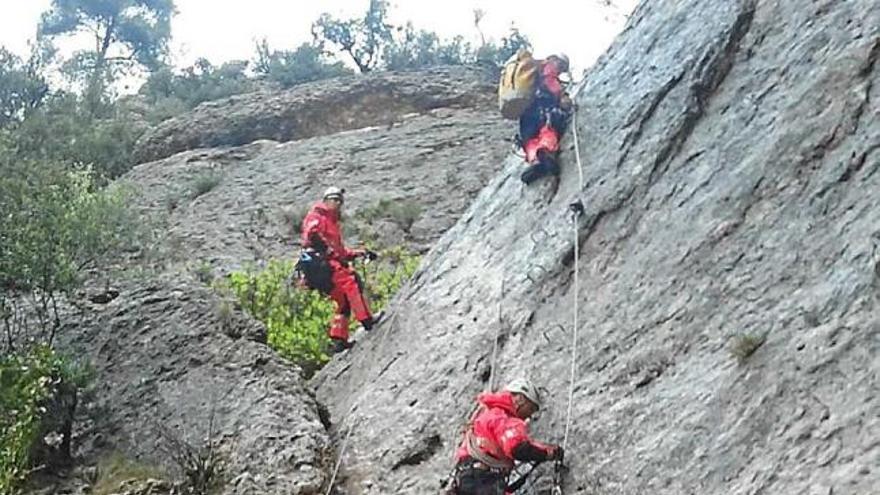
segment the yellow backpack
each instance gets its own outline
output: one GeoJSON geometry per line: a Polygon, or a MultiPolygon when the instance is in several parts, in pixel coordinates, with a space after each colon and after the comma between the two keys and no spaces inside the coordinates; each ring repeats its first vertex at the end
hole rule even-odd
{"type": "Polygon", "coordinates": [[[518,119],[531,103],[534,97],[536,83],[538,76],[539,63],[533,58],[531,53],[523,48],[516,53],[504,65],[499,83],[498,94],[499,109],[504,118],[511,119],[518,119]]]}

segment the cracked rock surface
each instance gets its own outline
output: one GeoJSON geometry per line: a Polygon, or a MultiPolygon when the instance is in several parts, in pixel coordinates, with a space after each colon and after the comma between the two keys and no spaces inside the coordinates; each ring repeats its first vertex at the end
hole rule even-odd
{"type": "MultiPolygon", "coordinates": [[[[680,494],[685,493],[868,494],[880,487],[880,318],[880,67],[880,4],[876,1],[657,0],[641,4],[612,48],[589,73],[575,101],[585,184],[579,185],[570,132],[564,141],[563,172],[558,190],[545,180],[527,189],[517,180],[518,163],[513,158],[432,250],[379,329],[315,377],[319,400],[329,406],[339,436],[354,422],[344,461],[342,484],[349,493],[432,493],[448,472],[460,430],[489,374],[493,338],[501,322],[496,376],[499,383],[525,373],[547,389],[547,407],[534,428],[536,437],[560,443],[565,424],[573,330],[573,300],[579,301],[578,336],[566,493],[629,494],[680,494]],[[750,355],[737,360],[732,347],[750,336],[764,342],[750,355]],[[568,205],[579,199],[586,210],[573,226],[568,205]]],[[[541,470],[532,491],[546,487],[547,473],[541,470]]]]}

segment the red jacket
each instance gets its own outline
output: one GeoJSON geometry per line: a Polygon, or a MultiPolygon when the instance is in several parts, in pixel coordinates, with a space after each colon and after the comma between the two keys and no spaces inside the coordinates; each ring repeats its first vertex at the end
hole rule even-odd
{"type": "MultiPolygon", "coordinates": [[[[478,396],[480,408],[469,426],[471,432],[479,439],[484,446],[483,451],[496,459],[512,464],[514,459],[513,451],[523,442],[527,442],[546,452],[550,452],[550,447],[531,439],[528,434],[528,426],[524,420],[517,417],[512,394],[506,391],[496,393],[483,393],[478,396]]],[[[464,440],[456,453],[456,463],[468,456],[467,439],[464,440]]]]}
{"type": "Polygon", "coordinates": [[[301,243],[304,248],[321,248],[314,245],[316,238],[321,240],[326,248],[327,257],[341,262],[348,261],[357,255],[359,251],[347,249],[344,245],[337,211],[330,208],[322,202],[317,202],[303,219],[301,231],[301,243]]]}

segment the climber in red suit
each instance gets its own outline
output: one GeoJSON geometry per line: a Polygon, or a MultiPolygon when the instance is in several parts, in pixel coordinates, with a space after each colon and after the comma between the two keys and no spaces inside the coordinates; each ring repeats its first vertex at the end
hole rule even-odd
{"type": "Polygon", "coordinates": [[[528,166],[521,176],[522,181],[528,184],[546,175],[558,175],[560,171],[557,159],[560,136],[564,132],[572,105],[570,98],[565,92],[559,76],[569,70],[569,60],[564,54],[550,56],[540,63],[534,100],[520,118],[520,137],[528,166]]]}
{"type": "Polygon", "coordinates": [[[560,446],[543,444],[530,439],[528,432],[528,426],[525,420],[532,416],[540,407],[540,396],[538,390],[525,379],[512,381],[501,393],[482,393],[478,398],[480,406],[472,418],[461,444],[456,453],[456,466],[451,495],[502,495],[516,491],[522,483],[508,484],[508,478],[514,466],[514,460],[539,463],[551,460],[563,460],[563,451],[560,446]]]}
{"type": "Polygon", "coordinates": [[[304,218],[302,224],[301,244],[304,249],[311,249],[323,254],[331,269],[332,288],[328,294],[335,304],[335,312],[329,331],[332,343],[331,350],[338,353],[349,348],[354,344],[349,342],[349,315],[353,312],[355,317],[363,326],[369,332],[381,317],[381,313],[373,316],[363,295],[363,289],[360,281],[350,264],[353,259],[360,256],[375,258],[375,253],[360,249],[349,249],[344,246],[338,217],[344,201],[344,189],[330,187],[325,191],[322,201],[315,204],[304,218]]]}

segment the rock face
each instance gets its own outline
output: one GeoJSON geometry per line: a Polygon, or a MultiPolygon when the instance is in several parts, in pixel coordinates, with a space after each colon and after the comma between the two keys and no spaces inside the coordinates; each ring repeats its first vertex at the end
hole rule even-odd
{"type": "MultiPolygon", "coordinates": [[[[373,76],[363,81],[326,82],[320,89],[289,92],[264,102],[254,95],[213,104],[228,114],[246,115],[272,129],[276,120],[311,113],[320,105],[349,105],[360,114],[345,123],[334,122],[331,108],[326,126],[311,134],[271,135],[288,143],[261,139],[245,145],[191,150],[138,166],[122,179],[137,191],[137,206],[155,220],[160,236],[153,261],[137,278],[130,269],[122,279],[115,273],[99,273],[77,302],[79,309],[59,335],[65,350],[94,362],[96,389],[81,401],[73,435],[75,457],[89,466],[114,453],[149,466],[164,467],[173,478],[181,469],[171,460],[176,438],[198,448],[212,442],[225,464],[222,494],[318,494],[329,479],[335,449],[325,428],[330,421],[296,368],[280,359],[265,344],[265,328],[222,301],[204,282],[206,277],[272,258],[293,256],[301,213],[331,184],[347,188],[346,214],[353,216],[383,201],[417,203],[422,209],[404,231],[398,225],[380,225],[389,238],[424,251],[454,224],[479,191],[497,174],[510,150],[511,123],[497,118],[480,74],[468,76],[465,69],[440,69],[424,74],[373,76]],[[262,112],[263,105],[281,105],[278,115],[262,112]],[[390,93],[400,101],[387,102],[390,93]]],[[[199,109],[168,136],[175,137],[197,129],[227,132],[211,118],[210,104],[199,109]]],[[[50,493],[78,493],[63,480],[50,493]]],[[[346,238],[350,244],[359,240],[347,223],[346,238]]],[[[163,488],[149,485],[150,493],[164,493],[163,488]]],[[[203,137],[182,144],[213,142],[203,137]]],[[[245,138],[266,137],[258,132],[245,138]]]]}
{"type": "Polygon", "coordinates": [[[442,237],[396,302],[387,321],[359,346],[324,369],[314,381],[333,418],[349,418],[335,430],[339,438],[354,424],[343,466],[343,481],[348,493],[432,493],[448,472],[461,427],[489,376],[493,337],[500,332],[496,374],[499,382],[525,374],[547,388],[547,407],[533,427],[536,437],[561,443],[566,420],[575,300],[579,308],[570,435],[568,439],[566,493],[651,494],[712,493],[867,494],[880,487],[880,380],[878,376],[880,277],[880,4],[874,0],[806,1],[658,0],[641,4],[612,48],[588,75],[575,101],[585,183],[579,184],[571,135],[564,140],[563,173],[558,191],[545,182],[526,189],[516,177],[518,164],[512,157],[460,221],[442,237]],[[582,200],[585,213],[573,224],[568,204],[582,200]],[[762,344],[749,357],[741,352],[748,341],[762,344]]]}
{"type": "Polygon", "coordinates": [[[109,303],[89,306],[82,321],[61,333],[76,336],[64,345],[88,357],[95,366],[96,377],[92,400],[85,403],[81,415],[86,419],[75,424],[74,443],[86,459],[119,452],[148,465],[160,466],[172,474],[181,471],[171,458],[182,453],[170,437],[198,449],[211,445],[226,464],[224,494],[281,493],[316,494],[328,477],[326,462],[331,446],[312,393],[305,387],[298,372],[264,345],[246,337],[262,335],[262,327],[235,311],[224,315],[216,294],[188,276],[167,275],[147,281],[130,282],[119,289],[121,295],[109,303]]]}
{"type": "Polygon", "coordinates": [[[202,104],[189,114],[166,121],[140,139],[135,151],[135,157],[139,163],[167,157],[181,151],[199,148],[242,145],[261,139],[288,141],[333,134],[342,131],[392,123],[409,113],[423,113],[433,109],[454,107],[459,108],[490,107],[494,102],[495,79],[493,71],[472,67],[442,67],[431,70],[405,73],[379,73],[339,78],[301,85],[281,93],[256,92],[202,104]]]}
{"type": "MultiPolygon", "coordinates": [[[[511,146],[504,138],[512,134],[511,124],[479,109],[448,109],[436,109],[421,115],[410,115],[389,126],[373,127],[285,143],[260,141],[239,148],[197,150],[138,166],[124,178],[138,187],[145,208],[161,215],[171,209],[166,228],[174,256],[193,266],[201,261],[222,268],[237,268],[246,263],[277,257],[291,257],[304,211],[319,198],[326,187],[335,185],[346,188],[346,215],[352,215],[383,200],[419,205],[421,212],[407,232],[391,232],[397,243],[408,240],[415,248],[426,248],[452,226],[473,198],[498,171],[511,146]],[[193,199],[200,182],[213,177],[217,185],[193,199]]],[[[349,243],[359,242],[357,231],[347,227],[346,238],[349,243]]]]}

